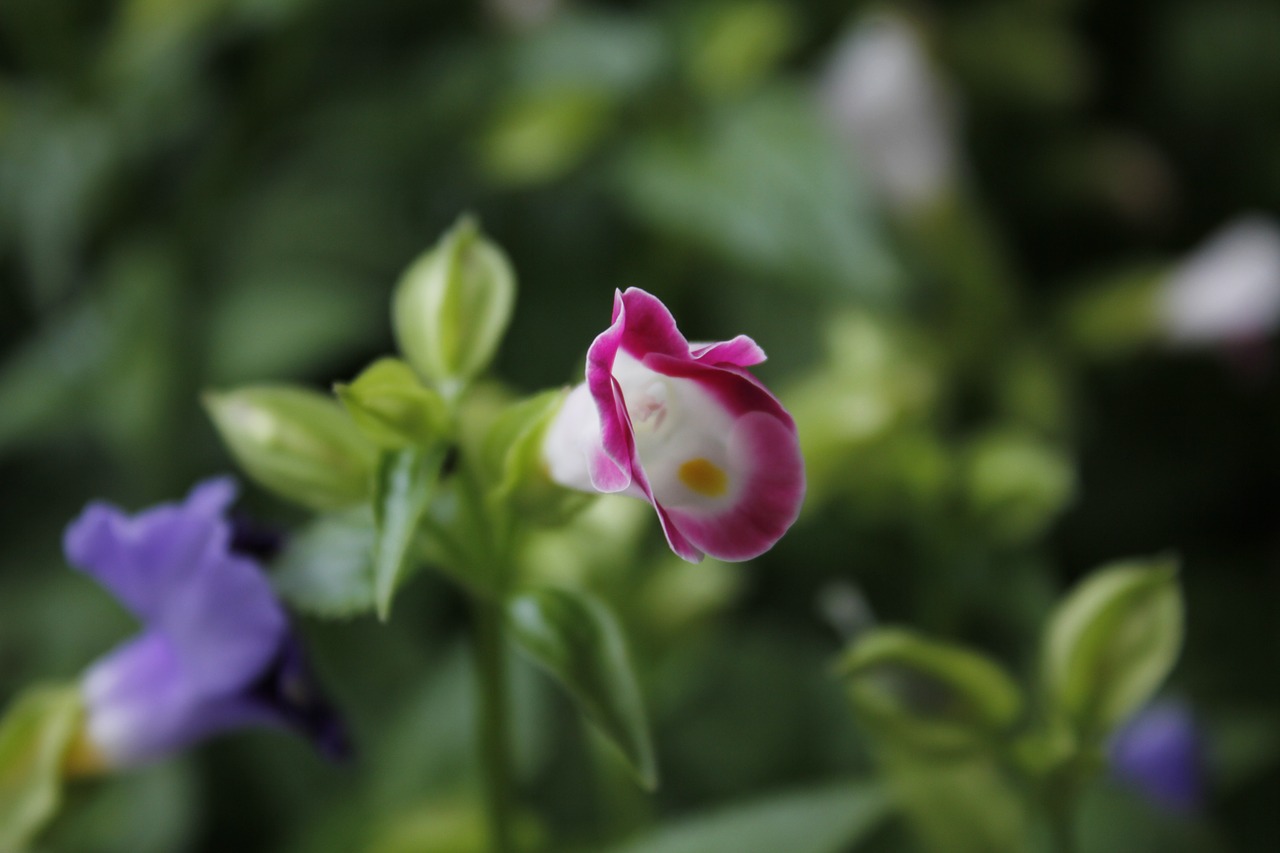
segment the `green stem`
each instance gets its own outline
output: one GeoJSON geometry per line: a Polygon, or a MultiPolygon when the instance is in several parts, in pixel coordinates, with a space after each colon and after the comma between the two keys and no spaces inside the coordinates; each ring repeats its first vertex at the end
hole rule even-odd
{"type": "Polygon", "coordinates": [[[479,715],[478,734],[485,803],[492,853],[510,853],[514,849],[511,835],[513,804],[511,769],[511,746],[508,722],[508,699],[501,605],[497,602],[474,596],[476,662],[478,681],[479,715]]]}
{"type": "Polygon", "coordinates": [[[1049,816],[1050,828],[1049,826],[1053,853],[1075,853],[1076,849],[1074,827],[1074,810],[1069,807],[1054,807],[1049,816]]]}
{"type": "Polygon", "coordinates": [[[1051,853],[1076,853],[1075,821],[1080,789],[1078,779],[1077,762],[1073,761],[1058,770],[1044,790],[1044,807],[1048,825],[1051,853]]]}

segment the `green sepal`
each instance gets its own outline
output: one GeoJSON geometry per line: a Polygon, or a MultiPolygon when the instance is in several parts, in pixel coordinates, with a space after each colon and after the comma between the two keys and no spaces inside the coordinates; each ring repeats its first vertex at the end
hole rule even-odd
{"type": "Polygon", "coordinates": [[[373,554],[375,599],[378,618],[384,621],[388,618],[392,600],[399,584],[414,566],[414,541],[421,522],[428,511],[439,480],[447,449],[442,445],[421,449],[412,448],[383,454],[378,467],[374,500],[374,515],[376,530],[373,554]]]}
{"type": "Polygon", "coordinates": [[[393,296],[393,327],[397,343],[407,362],[424,378],[452,400],[463,387],[488,367],[507,328],[515,302],[516,278],[507,257],[496,244],[484,239],[474,218],[462,217],[435,246],[415,260],[402,277],[393,296]]]}
{"type": "Polygon", "coordinates": [[[223,392],[206,392],[202,400],[227,448],[245,473],[257,483],[286,499],[318,511],[340,509],[368,499],[377,450],[337,402],[323,394],[303,388],[283,385],[256,385],[223,392]]]}
{"type": "Polygon", "coordinates": [[[542,445],[546,430],[559,411],[568,393],[567,389],[557,389],[544,392],[511,405],[502,413],[487,432],[482,446],[481,457],[487,479],[494,483],[489,492],[489,501],[507,506],[523,520],[546,526],[563,524],[584,508],[594,496],[562,487],[551,480],[542,453],[542,445]]]}
{"type": "Polygon", "coordinates": [[[1047,625],[1043,648],[1042,675],[1050,709],[1065,719],[1085,742],[1102,738],[1150,698],[1175,664],[1183,638],[1183,602],[1177,582],[1177,560],[1171,556],[1115,563],[1086,577],[1056,608],[1047,625]]]}
{"type": "Polygon", "coordinates": [[[449,420],[446,404],[437,392],[422,385],[412,368],[403,361],[390,357],[380,359],[369,366],[350,384],[337,383],[334,387],[335,393],[356,424],[369,439],[384,449],[395,450],[412,445],[424,446],[441,440],[447,432],[449,420]]]}
{"type": "Polygon", "coordinates": [[[60,804],[64,761],[83,717],[83,702],[77,686],[37,686],[27,690],[17,698],[0,721],[0,851],[15,853],[26,849],[34,837],[55,814],[60,804]]]}
{"type": "Polygon", "coordinates": [[[285,550],[276,561],[271,578],[277,593],[294,608],[313,615],[328,618],[339,618],[355,616],[372,610],[375,605],[374,591],[373,554],[376,532],[370,508],[361,508],[318,518],[290,539],[285,550]]]}
{"type": "Polygon", "coordinates": [[[1021,689],[1003,669],[984,656],[952,644],[926,639],[903,629],[882,629],[863,636],[842,657],[837,668],[846,683],[851,701],[861,716],[896,744],[922,750],[951,751],[978,748],[1007,733],[1020,718],[1025,704],[1021,689]]]}
{"type": "Polygon", "coordinates": [[[650,733],[638,685],[620,627],[611,611],[601,601],[580,592],[556,587],[541,587],[516,594],[506,602],[506,622],[516,646],[559,682],[586,717],[626,761],[638,782],[649,791],[657,787],[657,771],[650,733]]]}

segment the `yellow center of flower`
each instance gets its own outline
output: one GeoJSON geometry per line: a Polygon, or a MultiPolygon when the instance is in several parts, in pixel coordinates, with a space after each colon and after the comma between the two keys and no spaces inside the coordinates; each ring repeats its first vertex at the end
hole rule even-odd
{"type": "Polygon", "coordinates": [[[728,479],[724,470],[706,458],[698,457],[685,462],[678,468],[678,476],[682,483],[697,494],[707,497],[719,497],[727,491],[728,479]]]}

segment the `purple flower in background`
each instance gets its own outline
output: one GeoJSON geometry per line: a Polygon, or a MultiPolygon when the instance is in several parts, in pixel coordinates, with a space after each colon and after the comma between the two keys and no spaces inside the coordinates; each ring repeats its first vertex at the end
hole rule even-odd
{"type": "Polygon", "coordinates": [[[1132,718],[1115,733],[1110,745],[1110,762],[1114,776],[1139,791],[1156,804],[1175,812],[1195,811],[1203,799],[1204,771],[1203,743],[1191,712],[1186,706],[1175,702],[1159,702],[1150,706],[1132,718]]]}
{"type": "Polygon", "coordinates": [[[183,503],[161,505],[131,516],[106,503],[91,503],[65,533],[64,548],[70,562],[95,578],[142,622],[142,632],[90,666],[81,683],[86,705],[86,741],[106,767],[124,767],[159,758],[213,734],[233,728],[263,725],[289,727],[311,738],[322,752],[336,758],[346,753],[347,741],[341,722],[317,691],[285,614],[257,562],[232,550],[232,527],[224,516],[236,493],[234,481],[222,477],[197,484],[183,503]]]}

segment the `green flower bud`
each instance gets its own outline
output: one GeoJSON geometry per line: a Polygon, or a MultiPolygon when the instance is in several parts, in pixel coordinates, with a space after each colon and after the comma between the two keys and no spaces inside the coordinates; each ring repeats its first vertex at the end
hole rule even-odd
{"type": "Polygon", "coordinates": [[[1055,610],[1048,624],[1043,649],[1042,672],[1050,705],[1085,739],[1103,737],[1149,699],[1175,663],[1183,636],[1183,605],[1176,579],[1176,561],[1168,557],[1115,565],[1101,569],[1080,583],[1055,610]]]}
{"type": "Polygon", "coordinates": [[[280,385],[260,385],[219,393],[205,393],[203,400],[217,430],[236,461],[250,478],[282,497],[316,510],[336,509],[360,502],[369,497],[377,450],[335,400],[314,391],[280,385]]]}
{"type": "Polygon", "coordinates": [[[412,445],[425,445],[439,440],[448,428],[448,415],[445,404],[437,392],[422,385],[413,371],[405,362],[392,358],[383,358],[370,365],[351,384],[335,384],[335,392],[357,425],[368,438],[383,448],[393,450],[412,445]]]}
{"type": "Polygon", "coordinates": [[[431,249],[414,262],[401,278],[393,299],[393,326],[399,348],[410,365],[426,380],[436,385],[446,398],[454,399],[466,384],[487,368],[507,327],[515,299],[515,276],[505,255],[496,245],[482,238],[475,220],[464,217],[431,249]]]}

